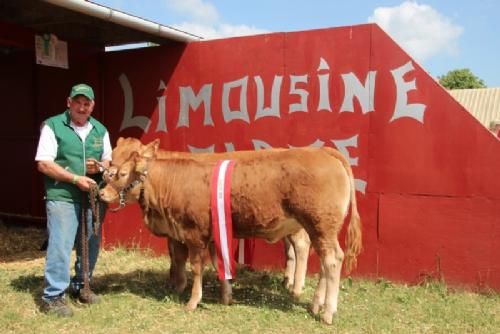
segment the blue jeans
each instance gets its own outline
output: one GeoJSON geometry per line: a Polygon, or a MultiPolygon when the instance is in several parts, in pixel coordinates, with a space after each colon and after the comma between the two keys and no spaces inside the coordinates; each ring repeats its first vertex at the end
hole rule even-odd
{"type": "MultiPolygon", "coordinates": [[[[71,283],[73,289],[78,290],[83,287],[83,268],[80,243],[81,239],[79,231],[79,223],[81,219],[81,203],[73,203],[61,201],[47,201],[46,203],[48,238],[49,236],[44,275],[45,281],[45,286],[42,299],[46,301],[53,298],[64,296],[65,291],[71,283]],[[75,263],[75,276],[70,280],[70,260],[73,247],[76,244],[77,257],[75,263]]],[[[90,206],[86,209],[87,221],[88,250],[89,258],[89,278],[91,278],[98,256],[99,252],[102,228],[99,228],[98,234],[94,236],[92,226],[93,218],[90,206]]],[[[100,205],[100,209],[101,223],[105,208],[104,205],[100,205]]]]}

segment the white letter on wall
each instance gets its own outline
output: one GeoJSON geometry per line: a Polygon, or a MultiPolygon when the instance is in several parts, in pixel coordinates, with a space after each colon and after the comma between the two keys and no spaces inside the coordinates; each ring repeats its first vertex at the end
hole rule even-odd
{"type": "Polygon", "coordinates": [[[127,128],[136,126],[140,128],[145,132],[147,132],[149,128],[150,124],[150,118],[143,116],[133,116],[133,110],[134,106],[133,99],[133,94],[131,86],[129,81],[126,75],[122,73],[119,77],[119,82],[121,86],[123,92],[124,98],[124,110],[123,119],[120,127],[120,131],[121,131],[127,128]]]}
{"type": "Polygon", "coordinates": [[[245,76],[244,78],[234,81],[228,83],[224,83],[223,87],[222,106],[223,117],[225,122],[228,123],[233,120],[239,119],[244,121],[250,123],[249,117],[247,109],[247,103],[246,99],[247,95],[248,77],[249,76],[245,76]],[[230,90],[237,87],[241,87],[240,96],[240,110],[231,111],[229,105],[230,90]]]}
{"type": "Polygon", "coordinates": [[[333,112],[330,105],[329,94],[329,85],[328,87],[330,75],[327,71],[330,69],[328,63],[322,58],[320,58],[320,63],[317,70],[318,74],[319,89],[320,95],[319,93],[318,111],[326,111],[333,112]]]}
{"type": "MultiPolygon", "coordinates": [[[[167,96],[163,95],[159,97],[157,97],[158,105],[158,122],[156,130],[156,132],[168,132],[167,130],[166,113],[166,97],[167,96]]],[[[163,81],[164,80],[160,80],[158,91],[160,91],[163,93],[166,89],[166,87],[163,81]]]]}
{"type": "Polygon", "coordinates": [[[322,140],[318,139],[316,139],[313,143],[308,145],[302,146],[293,146],[289,144],[289,148],[307,147],[311,147],[320,148],[324,146],[324,142],[322,140]]]}
{"type": "Polygon", "coordinates": [[[262,80],[260,76],[253,77],[257,87],[257,109],[255,117],[255,120],[264,117],[275,117],[280,118],[280,93],[283,76],[275,76],[273,82],[272,90],[271,95],[271,107],[264,107],[265,94],[264,93],[264,85],[262,80]]]}
{"type": "MultiPolygon", "coordinates": [[[[344,140],[331,140],[340,152],[347,158],[350,165],[353,166],[358,166],[358,157],[354,158],[351,158],[348,150],[346,149],[349,147],[358,147],[358,134],[352,137],[344,140]]],[[[360,192],[364,194],[366,193],[367,182],[364,180],[354,178],[355,185],[355,189],[360,192]]]]}
{"type": "Polygon", "coordinates": [[[308,91],[304,89],[296,88],[296,84],[301,82],[302,83],[308,83],[308,76],[306,75],[297,76],[293,75],[290,75],[290,94],[295,94],[300,96],[300,102],[298,103],[290,104],[289,113],[298,112],[308,112],[307,104],[308,96],[309,95],[308,91]]]}
{"type": "Polygon", "coordinates": [[[363,114],[374,111],[374,97],[375,83],[376,71],[370,71],[366,77],[364,87],[361,83],[357,77],[352,73],[342,74],[345,90],[344,100],[340,109],[340,112],[354,112],[353,101],[355,96],[358,100],[363,114]]]}
{"type": "Polygon", "coordinates": [[[214,153],[215,147],[214,145],[213,145],[203,148],[196,147],[189,145],[188,144],[188,148],[189,152],[194,153],[214,153]]]}
{"type": "Polygon", "coordinates": [[[411,61],[402,66],[396,69],[391,71],[395,82],[397,91],[396,102],[394,112],[390,122],[399,118],[406,117],[412,118],[422,123],[423,123],[423,118],[426,107],[426,104],[408,104],[407,97],[407,93],[408,91],[416,89],[415,79],[411,81],[406,82],[403,77],[407,73],[413,70],[414,68],[411,61]]]}
{"type": "Polygon", "coordinates": [[[357,141],[358,139],[358,135],[356,135],[352,137],[347,139],[341,140],[332,140],[332,141],[337,148],[348,160],[350,165],[353,166],[357,166],[358,164],[358,158],[351,158],[347,149],[349,147],[357,147],[358,143],[357,141]]]}
{"type": "Polygon", "coordinates": [[[235,145],[231,142],[225,142],[225,147],[227,152],[231,152],[235,151],[234,146],[235,145]]]}
{"type": "Polygon", "coordinates": [[[192,107],[195,111],[203,101],[205,112],[203,126],[214,125],[211,115],[211,111],[210,106],[211,106],[212,84],[205,84],[200,90],[197,96],[195,96],[193,91],[190,86],[184,87],[179,87],[180,99],[180,112],[178,121],[177,128],[184,126],[189,128],[189,107],[192,107]]]}
{"type": "Polygon", "coordinates": [[[268,149],[272,148],[272,146],[266,142],[261,140],[253,139],[252,141],[254,148],[255,152],[256,151],[263,149],[268,149]]]}

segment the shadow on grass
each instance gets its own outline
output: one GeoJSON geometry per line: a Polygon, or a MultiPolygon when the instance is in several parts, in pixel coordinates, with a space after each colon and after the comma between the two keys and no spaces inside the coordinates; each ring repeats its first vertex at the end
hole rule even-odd
{"type": "MultiPolygon", "coordinates": [[[[121,274],[117,273],[102,275],[96,275],[92,284],[92,291],[103,296],[128,292],[144,298],[149,298],[157,301],[170,300],[180,304],[186,304],[191,294],[191,280],[188,281],[188,287],[180,295],[168,287],[168,272],[163,270],[137,270],[121,274]]],[[[282,285],[280,279],[265,272],[258,272],[242,269],[237,272],[237,279],[233,281],[233,296],[234,304],[262,307],[284,311],[290,310],[296,305],[307,309],[307,303],[295,300],[282,285]]],[[[21,276],[11,281],[10,285],[17,291],[30,293],[37,305],[41,306],[41,298],[43,291],[43,276],[31,274],[29,275],[21,276]]],[[[203,309],[203,304],[218,304],[220,300],[220,284],[214,271],[205,271],[203,278],[203,299],[199,307],[203,309]]]]}

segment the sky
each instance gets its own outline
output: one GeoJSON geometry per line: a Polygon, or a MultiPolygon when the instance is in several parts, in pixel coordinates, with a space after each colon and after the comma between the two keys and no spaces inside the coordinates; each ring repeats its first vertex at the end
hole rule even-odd
{"type": "Polygon", "coordinates": [[[95,2],[158,23],[176,28],[209,39],[279,32],[287,32],[372,23],[376,23],[384,30],[419,64],[434,77],[444,75],[449,71],[457,69],[468,68],[489,87],[500,87],[500,0],[348,0],[193,0],[91,0],[95,2]]]}

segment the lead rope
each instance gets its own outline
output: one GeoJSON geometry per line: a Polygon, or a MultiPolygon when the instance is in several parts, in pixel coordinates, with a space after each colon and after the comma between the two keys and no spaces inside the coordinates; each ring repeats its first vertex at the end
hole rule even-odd
{"type": "Polygon", "coordinates": [[[84,282],[83,291],[83,295],[81,292],[81,296],[83,299],[88,301],[90,297],[89,274],[89,266],[88,249],[87,230],[86,207],[87,197],[85,192],[82,193],[81,210],[81,222],[80,226],[81,230],[81,246],[83,273],[83,284],[84,282]]]}
{"type": "Polygon", "coordinates": [[[100,215],[99,194],[99,187],[96,183],[90,187],[89,194],[90,203],[94,219],[93,220],[93,231],[94,235],[98,235],[99,231],[100,223],[100,215]]]}
{"type": "Polygon", "coordinates": [[[98,235],[100,224],[100,217],[98,201],[98,194],[99,188],[97,184],[90,186],[89,195],[89,199],[84,191],[82,194],[81,213],[81,243],[83,274],[83,282],[84,280],[83,292],[81,295],[84,300],[88,301],[90,298],[90,290],[89,259],[88,252],[89,254],[88,246],[87,233],[88,235],[87,226],[87,219],[86,208],[87,199],[89,200],[93,215],[93,231],[94,235],[98,235]]]}

